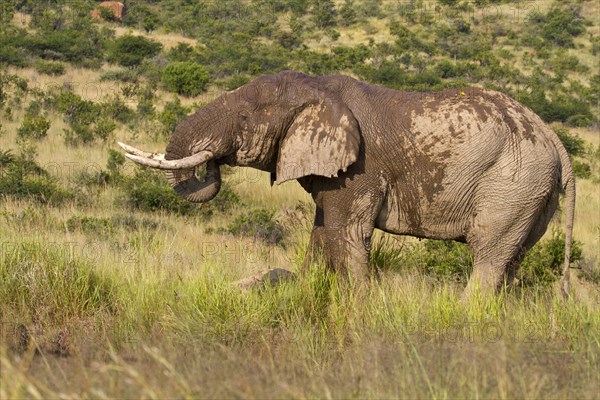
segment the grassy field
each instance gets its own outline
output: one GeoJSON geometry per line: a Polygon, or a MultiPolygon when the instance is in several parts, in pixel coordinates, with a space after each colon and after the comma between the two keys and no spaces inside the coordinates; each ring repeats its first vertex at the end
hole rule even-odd
{"type": "MultiPolygon", "coordinates": [[[[0,398],[392,398],[563,398],[596,399],[600,390],[600,195],[600,136],[597,129],[571,128],[586,145],[584,161],[590,164],[592,177],[578,180],[574,236],[581,244],[583,258],[572,272],[572,296],[564,300],[555,285],[513,288],[493,298],[474,297],[462,303],[463,281],[426,274],[426,261],[403,256],[417,240],[412,238],[392,239],[378,231],[376,245],[390,253],[380,277],[367,288],[354,289],[316,265],[301,279],[250,291],[231,286],[234,281],[277,266],[297,272],[304,254],[313,218],[312,200],[295,181],[271,187],[268,174],[239,167],[228,171],[224,182],[239,196],[240,202],[207,218],[206,210],[184,215],[163,211],[142,211],[129,204],[124,187],[109,183],[83,184],[83,177],[104,172],[117,139],[149,150],[163,151],[167,140],[156,133],[156,122],[140,120],[138,126],[119,124],[108,141],[78,146],[66,145],[63,131],[70,128],[63,115],[51,111],[47,116],[51,125],[46,138],[36,142],[34,160],[73,196],[57,205],[11,196],[0,196],[0,398]],[[244,213],[256,209],[272,210],[283,239],[273,245],[259,236],[239,236],[227,231],[244,213]]],[[[3,71],[28,79],[30,89],[70,86],[81,98],[100,103],[121,92],[123,83],[100,78],[116,66],[103,63],[97,71],[68,65],[63,76],[42,75],[33,68],[6,67],[3,71]]],[[[1,111],[0,150],[17,155],[26,148],[17,136],[28,103],[36,97],[30,92],[12,101],[12,114],[1,111]]],[[[357,26],[340,27],[337,45],[393,41],[384,18],[371,18],[357,26]]],[[[200,42],[171,33],[157,31],[143,34],[169,47],[200,42]]],[[[223,90],[213,84],[205,94],[181,99],[185,106],[201,105],[216,97],[223,90]]],[[[596,60],[589,51],[591,36],[577,37],[582,63],[593,69],[596,60]]],[[[309,48],[328,53],[332,38],[312,33],[304,42],[309,48]]],[[[157,112],[176,96],[158,87],[154,102],[157,112]]],[[[582,2],[587,16],[599,12],[595,2],[582,2]]],[[[561,208],[550,226],[565,229],[561,208]]],[[[17,25],[27,27],[30,16],[16,14],[17,25]]],[[[497,6],[503,15],[510,15],[513,3],[497,6]]],[[[143,32],[117,26],[116,35],[143,32]]],[[[124,164],[124,177],[136,173],[132,165],[124,164]]],[[[585,79],[585,72],[569,72],[571,79],[585,79]]],[[[124,99],[135,110],[139,100],[134,96],[124,99]]],[[[523,20],[517,20],[513,29],[524,30],[523,20]]],[[[545,12],[552,2],[536,2],[545,12]]],[[[588,29],[598,34],[598,20],[588,29]]],[[[514,64],[525,69],[519,56],[514,64]]],[[[384,10],[396,3],[384,1],[384,10]]],[[[529,49],[510,49],[523,54],[529,49]]]]}

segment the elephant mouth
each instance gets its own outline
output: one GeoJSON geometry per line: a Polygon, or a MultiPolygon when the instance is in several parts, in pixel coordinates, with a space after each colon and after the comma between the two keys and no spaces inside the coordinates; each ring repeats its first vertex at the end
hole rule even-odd
{"type": "Polygon", "coordinates": [[[201,151],[193,155],[182,158],[170,160],[166,160],[164,153],[149,153],[123,143],[117,142],[120,147],[127,153],[124,155],[137,164],[157,169],[164,170],[168,181],[172,188],[183,198],[191,202],[198,203],[203,203],[209,201],[217,195],[221,186],[221,180],[219,164],[214,158],[213,152],[207,151],[201,151]],[[200,180],[196,175],[196,168],[206,162],[206,174],[204,180],[200,180]]]}

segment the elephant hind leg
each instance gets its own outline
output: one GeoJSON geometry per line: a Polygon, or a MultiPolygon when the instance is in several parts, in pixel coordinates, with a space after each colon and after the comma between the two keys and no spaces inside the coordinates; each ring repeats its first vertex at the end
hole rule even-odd
{"type": "MultiPolygon", "coordinates": [[[[517,269],[533,239],[537,239],[538,234],[534,232],[540,217],[539,212],[530,213],[530,215],[517,215],[513,218],[507,219],[505,214],[500,211],[487,214],[479,215],[475,218],[474,227],[468,238],[467,242],[473,253],[474,260],[473,271],[465,290],[465,298],[478,289],[485,294],[493,294],[498,292],[502,287],[511,283],[517,269]]],[[[504,208],[496,208],[501,211],[504,208]]]]}
{"type": "Polygon", "coordinates": [[[520,252],[509,266],[507,273],[507,283],[512,283],[526,254],[544,235],[551,220],[558,206],[559,190],[557,189],[551,193],[545,206],[540,213],[522,246],[520,252]]]}

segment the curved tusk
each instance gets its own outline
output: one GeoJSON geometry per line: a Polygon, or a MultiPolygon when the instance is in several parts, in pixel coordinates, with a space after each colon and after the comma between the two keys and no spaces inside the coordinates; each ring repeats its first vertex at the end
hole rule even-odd
{"type": "Polygon", "coordinates": [[[138,164],[154,168],[166,170],[170,170],[191,169],[210,160],[213,156],[212,152],[208,151],[202,151],[191,156],[175,160],[154,159],[131,154],[125,154],[125,156],[138,164]]]}
{"type": "Polygon", "coordinates": [[[131,154],[141,157],[153,159],[158,160],[164,160],[165,155],[162,153],[152,153],[146,152],[129,145],[117,141],[117,144],[124,150],[128,153],[131,154]]]}

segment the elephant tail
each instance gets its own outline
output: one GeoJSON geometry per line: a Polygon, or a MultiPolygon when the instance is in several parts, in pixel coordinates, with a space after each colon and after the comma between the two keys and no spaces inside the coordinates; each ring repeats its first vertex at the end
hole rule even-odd
{"type": "Polygon", "coordinates": [[[572,242],[572,237],[574,220],[576,193],[575,183],[570,158],[561,143],[558,149],[560,155],[562,167],[562,175],[561,179],[563,188],[565,195],[565,209],[566,221],[565,244],[565,255],[563,271],[562,286],[562,291],[564,296],[568,296],[569,292],[570,274],[570,261],[572,242]]]}

